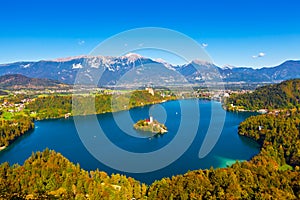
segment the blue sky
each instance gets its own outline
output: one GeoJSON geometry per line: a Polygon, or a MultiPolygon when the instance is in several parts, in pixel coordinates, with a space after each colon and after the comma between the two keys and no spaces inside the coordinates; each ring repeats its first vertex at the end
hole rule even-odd
{"type": "Polygon", "coordinates": [[[24,60],[33,60],[50,59],[87,54],[102,41],[114,35],[126,30],[143,27],[160,27],[172,29],[183,33],[192,38],[201,44],[207,44],[206,50],[215,63],[221,66],[225,65],[263,67],[268,66],[274,66],[290,59],[300,59],[300,2],[296,0],[275,1],[241,0],[202,0],[166,1],[158,0],[146,1],[136,0],[118,1],[114,0],[106,1],[87,0],[83,1],[43,0],[2,0],[1,4],[0,21],[0,63],[5,63],[24,60]]]}

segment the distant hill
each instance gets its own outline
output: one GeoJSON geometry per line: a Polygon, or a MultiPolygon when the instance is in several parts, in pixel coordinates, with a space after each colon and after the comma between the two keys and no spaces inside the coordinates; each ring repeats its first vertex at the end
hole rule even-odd
{"type": "Polygon", "coordinates": [[[277,84],[269,85],[258,88],[252,93],[242,94],[238,95],[234,95],[229,98],[227,102],[228,106],[231,104],[243,108],[247,110],[255,110],[264,108],[271,109],[275,108],[276,109],[291,108],[296,107],[300,107],[300,79],[293,79],[295,80],[290,80],[282,82],[283,83],[277,84]]]}
{"type": "Polygon", "coordinates": [[[56,89],[60,88],[64,88],[71,87],[67,85],[58,81],[51,80],[47,79],[34,78],[30,78],[23,75],[17,74],[10,74],[8,75],[0,76],[0,87],[4,89],[37,89],[56,88],[56,89]]]}
{"type": "Polygon", "coordinates": [[[117,85],[134,86],[142,86],[149,83],[158,86],[192,83],[193,84],[208,82],[245,83],[277,83],[286,80],[300,78],[300,61],[287,61],[278,66],[257,69],[242,67],[229,67],[221,68],[212,63],[203,61],[195,60],[183,65],[179,65],[175,66],[163,61],[159,61],[144,57],[131,53],[124,56],[117,57],[107,56],[80,56],[56,60],[31,62],[20,62],[0,65],[0,75],[13,74],[21,74],[33,78],[45,78],[60,81],[69,84],[77,83],[84,84],[95,84],[103,86],[113,86],[117,85]],[[81,74],[80,79],[75,80],[78,74],[81,74]],[[101,74],[101,78],[98,82],[98,80],[101,74]]]}
{"type": "Polygon", "coordinates": [[[0,90],[0,95],[8,95],[8,93],[2,90],[0,90]]]}

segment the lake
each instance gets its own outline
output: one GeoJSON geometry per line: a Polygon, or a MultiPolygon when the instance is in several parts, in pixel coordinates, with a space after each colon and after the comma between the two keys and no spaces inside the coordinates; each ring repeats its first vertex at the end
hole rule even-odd
{"type": "Polygon", "coordinates": [[[224,111],[220,103],[213,101],[191,99],[189,100],[180,100],[165,102],[160,104],[135,108],[128,111],[123,111],[116,113],[109,113],[97,115],[96,117],[102,130],[105,134],[102,136],[92,124],[93,116],[86,116],[76,117],[77,125],[76,127],[73,118],[38,121],[35,124],[35,129],[29,133],[19,138],[11,145],[6,149],[0,152],[0,164],[7,161],[11,164],[17,163],[21,164],[34,152],[43,150],[47,147],[60,153],[74,163],[79,163],[82,168],[86,170],[93,170],[98,169],[107,172],[108,174],[119,173],[129,176],[148,184],[164,177],[169,177],[179,174],[183,174],[190,170],[201,169],[207,169],[212,166],[215,168],[225,167],[233,163],[237,160],[249,160],[259,152],[259,145],[250,139],[237,135],[238,124],[256,113],[244,112],[239,113],[224,111]],[[132,128],[133,123],[141,119],[148,118],[150,114],[160,122],[165,123],[168,129],[168,133],[158,136],[154,136],[150,133],[144,133],[136,131],[132,128]],[[141,160],[141,163],[134,163],[135,161],[128,156],[119,157],[117,156],[111,146],[113,144],[124,152],[131,152],[131,154],[147,158],[149,162],[141,160]],[[204,157],[199,156],[199,150],[203,145],[206,149],[210,148],[205,147],[204,140],[207,145],[215,144],[211,150],[205,153],[204,157]],[[220,134],[214,132],[219,121],[220,116],[226,116],[220,134]],[[97,159],[97,152],[112,161],[111,165],[104,164],[97,159]],[[137,169],[136,172],[130,170],[121,170],[120,167],[124,166],[128,163],[133,163],[132,167],[137,169]],[[199,118],[188,115],[196,110],[192,105],[196,105],[199,110],[199,118]],[[111,144],[107,144],[103,143],[103,136],[109,140],[111,144]],[[94,150],[86,149],[85,145],[93,145],[94,150]],[[153,151],[157,153],[162,152],[158,157],[153,158],[153,151]],[[173,162],[168,165],[170,158],[175,157],[173,162]],[[154,171],[148,170],[153,166],[158,168],[154,171]],[[78,128],[78,124],[84,125],[83,129],[78,128]],[[112,167],[113,164],[117,164],[120,168],[112,167]],[[159,165],[167,165],[166,167],[160,168],[159,165]],[[144,166],[146,171],[142,173],[144,166]],[[180,148],[185,145],[187,148],[180,148]],[[178,159],[173,155],[177,154],[178,159]],[[79,135],[77,130],[81,130],[79,135]],[[182,107],[187,109],[185,112],[182,107]],[[185,117],[185,121],[181,120],[185,117]],[[196,130],[194,134],[192,130],[196,130]]]}

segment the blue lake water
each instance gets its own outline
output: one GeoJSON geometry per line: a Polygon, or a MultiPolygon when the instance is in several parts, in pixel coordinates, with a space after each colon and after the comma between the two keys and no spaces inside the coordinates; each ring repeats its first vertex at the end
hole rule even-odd
{"type": "MultiPolygon", "coordinates": [[[[183,126],[184,134],[192,134],[193,126],[197,125],[195,136],[191,143],[178,159],[166,167],[154,171],[143,173],[139,173],[125,172],[121,170],[116,170],[100,162],[88,151],[80,138],[84,135],[88,136],[91,141],[97,141],[100,137],[99,133],[90,124],[93,116],[83,116],[78,118],[82,124],[86,125],[85,132],[79,136],[73,119],[60,119],[39,121],[35,122],[35,129],[29,133],[21,137],[5,150],[0,152],[0,164],[7,161],[11,164],[17,163],[21,164],[34,152],[43,150],[47,147],[60,153],[74,163],[79,163],[81,167],[87,170],[93,170],[97,169],[107,172],[108,174],[119,173],[129,176],[141,181],[149,184],[156,180],[178,174],[183,174],[190,170],[201,169],[224,167],[233,163],[237,160],[248,160],[259,152],[259,147],[257,143],[247,138],[239,136],[237,133],[238,125],[248,117],[256,114],[245,112],[241,113],[227,112],[223,110],[220,103],[212,101],[200,100],[180,100],[165,102],[157,105],[147,106],[136,108],[129,111],[124,111],[113,114],[109,113],[97,115],[97,118],[104,133],[111,143],[126,151],[135,153],[140,155],[157,151],[162,149],[166,146],[170,146],[168,153],[159,158],[162,163],[180,150],[180,142],[173,145],[172,141],[175,140],[182,123],[182,117],[190,117],[185,122],[185,127],[183,126]],[[153,136],[149,133],[143,133],[134,130],[132,126],[135,121],[149,117],[149,112],[155,119],[166,124],[169,133],[159,136],[153,136]],[[210,139],[217,141],[211,150],[204,158],[199,158],[199,151],[207,134],[212,134],[210,139]],[[220,137],[213,132],[215,127],[211,127],[212,132],[208,132],[209,127],[212,120],[219,120],[218,116],[226,116],[220,137]],[[188,110],[192,104],[196,104],[199,109],[200,118],[187,116],[180,108],[185,106],[188,110]],[[212,109],[216,115],[212,115],[212,109]]],[[[102,144],[96,147],[98,151],[103,153],[122,166],[122,162],[131,162],[125,158],[118,163],[118,160],[108,146],[102,144]]],[[[188,143],[183,138],[182,145],[188,143]]],[[[143,162],[142,164],[137,167],[143,167],[143,162]]]]}

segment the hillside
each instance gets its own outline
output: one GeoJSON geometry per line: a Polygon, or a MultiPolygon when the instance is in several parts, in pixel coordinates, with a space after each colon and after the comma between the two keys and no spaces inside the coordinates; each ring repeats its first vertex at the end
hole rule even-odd
{"type": "Polygon", "coordinates": [[[57,88],[55,89],[64,88],[68,88],[71,87],[67,85],[58,81],[56,81],[48,79],[34,78],[30,78],[23,75],[17,74],[8,74],[10,75],[6,75],[0,76],[0,87],[4,89],[42,89],[57,88]]]}
{"type": "Polygon", "coordinates": [[[0,90],[0,96],[4,95],[8,95],[8,93],[6,91],[0,90]]]}
{"type": "Polygon", "coordinates": [[[13,167],[9,167],[9,163],[5,163],[0,166],[0,199],[129,199],[134,198],[139,199],[145,196],[146,190],[146,186],[133,179],[118,174],[109,176],[104,172],[97,170],[88,172],[80,168],[79,164],[76,165],[72,163],[60,154],[46,149],[45,151],[35,153],[21,166],[17,165],[13,167]]]}
{"type": "Polygon", "coordinates": [[[288,108],[299,107],[300,99],[300,79],[291,80],[285,81],[279,84],[268,85],[256,89],[254,92],[240,95],[232,95],[227,101],[227,105],[228,109],[232,109],[237,108],[242,109],[249,110],[270,109],[268,110],[277,109],[284,109],[288,108]]]}

